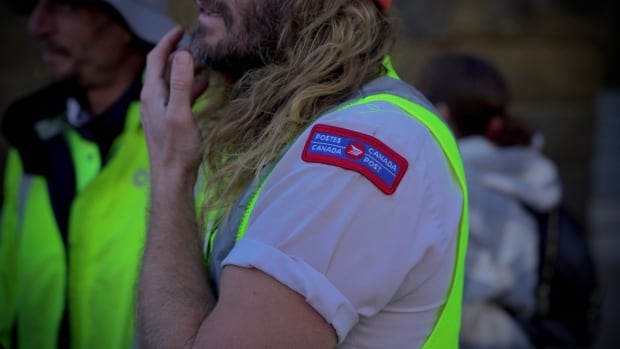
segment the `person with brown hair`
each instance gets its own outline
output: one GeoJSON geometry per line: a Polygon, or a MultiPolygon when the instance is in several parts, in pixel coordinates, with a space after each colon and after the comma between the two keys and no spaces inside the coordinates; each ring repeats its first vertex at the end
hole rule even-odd
{"type": "Polygon", "coordinates": [[[463,158],[470,193],[470,238],[466,266],[461,340],[462,348],[515,349],[534,348],[534,343],[523,323],[532,318],[537,307],[536,299],[539,271],[539,229],[537,219],[530,211],[547,212],[559,204],[561,197],[561,186],[555,165],[540,152],[541,138],[509,117],[510,93],[507,82],[495,66],[481,57],[469,53],[449,52],[433,56],[423,68],[416,85],[437,107],[456,135],[463,158]]]}
{"type": "Polygon", "coordinates": [[[143,348],[195,347],[202,348],[458,348],[464,254],[467,240],[467,197],[460,157],[454,138],[423,95],[397,77],[387,58],[395,36],[389,0],[198,0],[200,14],[189,49],[172,52],[183,31],[173,30],[150,52],[142,95],[142,118],[151,159],[152,187],[148,234],[138,289],[138,321],[143,348]],[[192,108],[195,97],[203,94],[204,75],[209,83],[203,98],[192,108]],[[196,210],[195,199],[204,203],[196,210]]]}

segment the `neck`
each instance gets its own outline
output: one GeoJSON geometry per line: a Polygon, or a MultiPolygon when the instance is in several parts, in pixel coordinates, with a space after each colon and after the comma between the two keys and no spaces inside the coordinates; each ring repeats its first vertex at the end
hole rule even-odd
{"type": "Polygon", "coordinates": [[[94,85],[86,87],[86,96],[92,115],[96,117],[101,115],[117,101],[129,87],[140,72],[144,65],[144,55],[136,51],[131,51],[124,60],[122,64],[106,72],[106,83],[94,85]]]}

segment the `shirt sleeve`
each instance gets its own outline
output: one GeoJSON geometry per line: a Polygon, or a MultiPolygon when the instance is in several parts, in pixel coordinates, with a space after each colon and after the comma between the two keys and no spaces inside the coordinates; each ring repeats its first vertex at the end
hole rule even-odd
{"type": "MultiPolygon", "coordinates": [[[[331,164],[303,161],[302,156],[312,127],[300,136],[272,171],[252,212],[247,233],[231,251],[222,264],[256,268],[268,274],[305,297],[306,301],[334,327],[341,342],[360,317],[371,317],[391,304],[395,297],[411,293],[438,268],[439,260],[450,248],[459,221],[461,200],[460,191],[452,178],[445,158],[436,142],[425,127],[399,109],[388,103],[379,102],[369,105],[358,106],[324,116],[317,123],[361,133],[380,141],[408,162],[408,168],[392,194],[387,194],[360,172],[331,164]],[[445,199],[454,207],[439,210],[445,199]],[[442,215],[445,211],[451,216],[446,220],[442,215]]],[[[403,310],[428,309],[444,302],[445,291],[419,296],[403,310]]]]}

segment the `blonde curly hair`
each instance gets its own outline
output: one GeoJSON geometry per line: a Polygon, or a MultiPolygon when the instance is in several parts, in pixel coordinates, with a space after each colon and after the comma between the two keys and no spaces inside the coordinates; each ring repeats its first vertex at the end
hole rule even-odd
{"type": "Polygon", "coordinates": [[[257,178],[263,168],[278,159],[284,151],[305,128],[325,111],[340,104],[355,93],[366,83],[384,74],[383,60],[390,50],[395,38],[394,21],[379,9],[372,0],[284,0],[281,9],[289,9],[284,15],[283,30],[271,63],[257,69],[250,70],[231,86],[224,83],[210,89],[209,103],[197,116],[204,135],[204,161],[208,175],[208,193],[203,209],[204,213],[218,210],[226,214],[253,179],[257,178]]]}

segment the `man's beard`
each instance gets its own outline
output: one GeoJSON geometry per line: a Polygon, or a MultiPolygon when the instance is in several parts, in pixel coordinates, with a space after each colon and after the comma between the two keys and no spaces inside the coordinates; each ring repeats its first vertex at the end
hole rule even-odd
{"type": "Polygon", "coordinates": [[[258,68],[274,62],[278,43],[283,29],[283,23],[281,1],[275,0],[267,0],[262,4],[250,5],[243,14],[241,19],[240,34],[236,37],[230,33],[233,25],[230,13],[226,8],[221,9],[228,35],[214,46],[205,45],[203,38],[209,29],[198,23],[191,36],[190,48],[197,66],[222,73],[236,80],[250,70],[258,68]]]}

